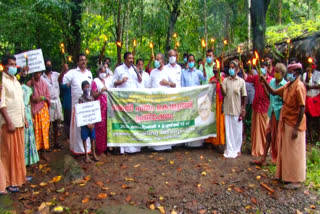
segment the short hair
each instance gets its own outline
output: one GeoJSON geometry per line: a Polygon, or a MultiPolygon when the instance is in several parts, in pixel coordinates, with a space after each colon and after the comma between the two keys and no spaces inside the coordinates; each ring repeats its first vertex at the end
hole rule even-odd
{"type": "Polygon", "coordinates": [[[106,68],[102,65],[101,64],[98,68],[98,73],[99,73],[103,70],[101,69],[105,69],[106,68]]]}
{"type": "Polygon", "coordinates": [[[124,60],[128,58],[129,55],[132,55],[132,52],[125,52],[123,58],[124,56],[124,60]]]}
{"type": "Polygon", "coordinates": [[[213,54],[213,49],[209,49],[205,52],[207,53],[211,53],[212,52],[213,54]]]}
{"type": "Polygon", "coordinates": [[[282,72],[283,73],[285,73],[287,70],[286,66],[282,63],[277,63],[275,67],[275,69],[276,69],[282,72]]]}
{"type": "Polygon", "coordinates": [[[198,59],[197,62],[197,63],[202,62],[202,59],[198,59]]]}
{"type": "Polygon", "coordinates": [[[267,61],[263,61],[262,64],[264,66],[268,66],[269,65],[267,61]]]}
{"type": "Polygon", "coordinates": [[[80,61],[80,57],[85,56],[87,59],[86,54],[82,53],[80,53],[77,58],[78,62],[80,61]]]}
{"type": "Polygon", "coordinates": [[[193,54],[189,54],[188,57],[188,61],[190,57],[193,57],[195,61],[195,58],[193,54]]]}
{"type": "Polygon", "coordinates": [[[140,62],[138,61],[142,61],[144,64],[144,60],[141,58],[140,58],[136,60],[136,65],[140,62]]]}
{"type": "Polygon", "coordinates": [[[183,54],[183,58],[188,57],[189,54],[186,52],[183,54]]]}
{"type": "Polygon", "coordinates": [[[289,63],[287,64],[291,64],[299,62],[298,61],[298,59],[293,57],[294,58],[290,58],[289,60],[289,63]]]}
{"type": "Polygon", "coordinates": [[[110,60],[108,61],[112,62],[110,57],[106,57],[104,61],[105,62],[106,60],[110,60]]]}
{"type": "Polygon", "coordinates": [[[165,62],[165,57],[163,53],[159,53],[156,55],[160,55],[162,60],[165,62]]]}
{"type": "Polygon", "coordinates": [[[15,56],[11,55],[6,55],[2,57],[2,61],[1,61],[3,65],[8,65],[10,59],[16,61],[16,60],[15,56]]]}
{"type": "Polygon", "coordinates": [[[228,63],[230,64],[234,64],[235,67],[238,68],[238,63],[234,60],[233,60],[228,63]]]}
{"type": "Polygon", "coordinates": [[[170,53],[171,51],[172,53],[172,51],[176,53],[174,54],[177,54],[176,50],[172,49],[171,48],[168,52],[168,56],[170,53]]]}
{"type": "Polygon", "coordinates": [[[90,83],[86,80],[82,82],[81,87],[83,90],[85,86],[88,85],[90,86],[90,83]]]}
{"type": "Polygon", "coordinates": [[[48,58],[46,59],[45,60],[45,65],[48,61],[52,62],[52,60],[48,58]]]}

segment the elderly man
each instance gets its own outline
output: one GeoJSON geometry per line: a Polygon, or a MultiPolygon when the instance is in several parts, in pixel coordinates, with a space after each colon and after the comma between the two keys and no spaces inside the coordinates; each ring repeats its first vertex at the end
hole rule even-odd
{"type": "MultiPolygon", "coordinates": [[[[78,57],[78,67],[74,69],[69,70],[63,77],[63,84],[67,84],[71,86],[72,106],[72,111],[70,131],[70,149],[72,153],[77,154],[86,154],[84,149],[82,139],[81,141],[80,127],[77,127],[76,120],[75,110],[75,106],[79,101],[79,99],[83,94],[81,85],[84,80],[88,81],[91,85],[92,79],[92,73],[87,68],[87,59],[85,54],[80,54],[78,57]]],[[[91,145],[89,137],[87,143],[87,152],[90,153],[91,151],[91,145]]]]}
{"type": "Polygon", "coordinates": [[[144,71],[144,63],[143,59],[137,59],[136,62],[136,70],[140,73],[142,80],[141,82],[138,82],[138,88],[149,88],[150,86],[150,82],[149,84],[150,78],[150,77],[148,73],[144,71]]]}
{"type": "Polygon", "coordinates": [[[176,59],[177,61],[177,54],[175,50],[172,49],[168,52],[169,62],[165,67],[165,68],[174,79],[175,77],[176,88],[181,88],[181,68],[179,64],[178,66],[176,59]]]}
{"type": "Polygon", "coordinates": [[[208,84],[209,81],[208,80],[214,76],[213,69],[215,64],[214,59],[214,54],[212,49],[208,49],[206,52],[206,59],[204,63],[203,61],[199,68],[200,71],[205,71],[207,74],[207,79],[203,81],[202,80],[202,84],[208,84]]]}
{"type": "Polygon", "coordinates": [[[25,162],[24,133],[25,121],[24,105],[23,98],[23,91],[19,82],[15,76],[17,72],[16,63],[16,58],[10,55],[2,57],[2,63],[4,67],[2,83],[0,109],[1,145],[0,143],[1,161],[3,166],[3,170],[0,173],[5,175],[6,184],[5,185],[10,192],[18,192],[19,190],[18,186],[20,186],[26,182],[26,171],[25,162]]]}
{"type": "Polygon", "coordinates": [[[261,76],[261,80],[271,94],[280,96],[283,100],[283,105],[280,116],[278,132],[279,132],[277,141],[278,145],[278,152],[277,161],[276,178],[289,183],[285,187],[289,189],[294,189],[299,188],[306,177],[306,142],[305,138],[306,128],[306,117],[304,113],[305,109],[306,95],[306,90],[304,85],[300,80],[300,76],[302,73],[302,65],[298,63],[288,65],[287,79],[288,83],[284,86],[276,90],[271,87],[263,76],[261,76]]]}
{"type": "MultiPolygon", "coordinates": [[[[133,66],[134,58],[132,53],[131,52],[127,52],[125,53],[124,54],[124,63],[116,68],[114,72],[113,81],[114,86],[117,88],[122,88],[131,89],[138,88],[138,84],[142,82],[142,78],[140,73],[135,71],[134,67],[133,66]]],[[[120,152],[121,154],[128,153],[134,153],[139,152],[141,151],[141,147],[132,146],[129,146],[125,147],[120,147],[120,152]]]]}
{"type": "Polygon", "coordinates": [[[53,126],[54,138],[54,148],[62,148],[64,147],[57,142],[58,132],[58,125],[63,121],[62,104],[61,106],[60,95],[60,89],[58,80],[59,76],[59,73],[52,71],[52,64],[51,60],[48,59],[45,61],[46,69],[44,73],[41,77],[41,79],[45,82],[48,87],[50,95],[50,106],[49,110],[50,120],[53,126]]]}
{"type": "MultiPolygon", "coordinates": [[[[159,52],[156,56],[155,62],[154,63],[155,69],[152,70],[150,76],[150,84],[151,88],[175,88],[176,86],[174,77],[165,69],[164,62],[164,54],[160,53],[159,52]]],[[[156,146],[152,147],[154,150],[159,151],[167,150],[171,150],[171,145],[167,145],[163,146],[156,146]]]]}
{"type": "Polygon", "coordinates": [[[246,110],[245,112],[246,101],[247,91],[246,93],[245,81],[236,74],[239,72],[237,61],[231,61],[229,65],[229,77],[224,79],[223,83],[221,83],[221,78],[218,77],[218,80],[221,85],[221,91],[224,97],[224,101],[223,110],[225,114],[225,121],[226,143],[226,149],[224,153],[224,157],[229,158],[235,158],[241,155],[242,135],[243,123],[242,121],[245,116],[246,110]]]}

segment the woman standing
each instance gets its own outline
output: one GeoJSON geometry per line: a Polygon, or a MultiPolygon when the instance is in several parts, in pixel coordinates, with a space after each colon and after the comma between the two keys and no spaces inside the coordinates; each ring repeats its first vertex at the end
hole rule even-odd
{"type": "Polygon", "coordinates": [[[37,150],[44,150],[41,156],[44,160],[48,160],[44,153],[45,151],[49,149],[49,137],[50,119],[49,115],[50,97],[49,90],[45,82],[41,78],[41,72],[33,73],[33,77],[31,81],[31,85],[33,86],[33,93],[31,97],[31,108],[33,117],[33,121],[35,134],[35,138],[37,150]]]}
{"type": "Polygon", "coordinates": [[[104,66],[100,66],[98,70],[98,77],[94,79],[91,86],[92,94],[95,100],[99,100],[100,101],[101,113],[101,118],[102,118],[101,122],[97,123],[95,123],[96,139],[96,153],[99,155],[106,151],[107,147],[107,120],[106,122],[107,114],[107,100],[106,93],[107,89],[111,87],[112,83],[112,79],[111,75],[106,73],[106,69],[104,66]]]}

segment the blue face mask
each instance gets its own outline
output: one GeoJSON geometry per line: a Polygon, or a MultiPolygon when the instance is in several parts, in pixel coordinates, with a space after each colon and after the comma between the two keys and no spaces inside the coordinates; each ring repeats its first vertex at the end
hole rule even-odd
{"type": "Polygon", "coordinates": [[[161,66],[160,61],[156,60],[155,59],[154,64],[155,68],[159,68],[161,66]]]}
{"type": "Polygon", "coordinates": [[[186,63],[187,62],[187,58],[184,58],[184,62],[186,63]]]}
{"type": "Polygon", "coordinates": [[[189,62],[188,64],[189,68],[193,69],[192,68],[194,67],[195,63],[193,62],[189,62]]]}
{"type": "Polygon", "coordinates": [[[212,57],[206,57],[206,62],[209,64],[211,64],[213,60],[212,57]]]}
{"type": "Polygon", "coordinates": [[[292,73],[287,73],[287,80],[291,82],[295,80],[296,78],[294,74],[292,73]]]}
{"type": "Polygon", "coordinates": [[[15,67],[9,67],[8,72],[11,76],[14,76],[17,72],[17,68],[15,67]]]}
{"type": "Polygon", "coordinates": [[[232,76],[236,75],[235,74],[235,69],[231,69],[230,67],[229,71],[229,75],[232,76]]]}
{"type": "Polygon", "coordinates": [[[266,70],[265,68],[261,68],[261,71],[262,75],[265,75],[267,71],[266,70]]]}

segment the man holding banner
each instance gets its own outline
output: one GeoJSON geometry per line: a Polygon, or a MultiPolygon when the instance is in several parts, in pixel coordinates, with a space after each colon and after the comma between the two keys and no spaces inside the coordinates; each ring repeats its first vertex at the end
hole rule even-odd
{"type": "MultiPolygon", "coordinates": [[[[133,55],[131,52],[128,52],[124,53],[124,63],[116,68],[114,72],[113,83],[116,88],[122,88],[131,89],[136,88],[138,87],[138,83],[142,81],[142,77],[141,77],[140,73],[136,72],[135,68],[133,67],[134,59],[133,55]]],[[[129,146],[125,146],[127,147],[120,147],[120,152],[121,154],[128,153],[134,153],[139,152],[141,151],[141,147],[129,146]]]]}
{"type": "MultiPolygon", "coordinates": [[[[80,54],[78,57],[78,66],[76,69],[72,69],[70,70],[64,75],[63,80],[63,84],[70,84],[71,88],[72,106],[72,110],[70,130],[70,149],[72,153],[77,154],[85,154],[85,152],[81,138],[80,131],[80,127],[77,127],[76,120],[75,108],[75,104],[77,104],[81,95],[82,95],[82,90],[81,86],[82,82],[86,80],[91,84],[92,80],[92,73],[87,68],[87,59],[85,54],[80,54]]],[[[87,152],[90,153],[91,151],[91,147],[90,140],[88,137],[87,142],[87,152]]]]}

